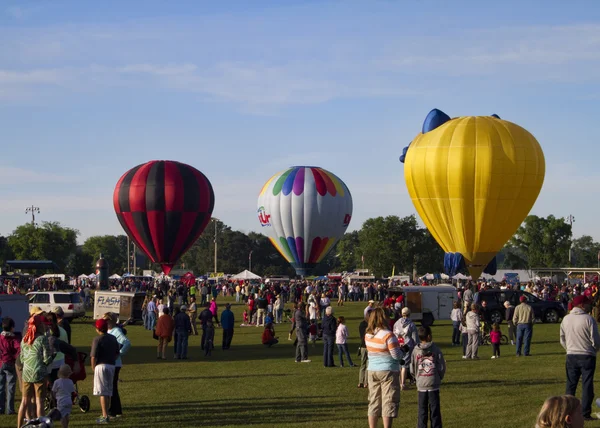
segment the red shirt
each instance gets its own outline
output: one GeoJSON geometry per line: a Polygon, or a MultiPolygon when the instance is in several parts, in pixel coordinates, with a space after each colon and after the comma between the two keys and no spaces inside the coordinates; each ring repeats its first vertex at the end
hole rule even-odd
{"type": "Polygon", "coordinates": [[[0,333],[0,364],[7,364],[14,365],[16,360],[20,353],[20,342],[14,334],[5,332],[0,333]]]}
{"type": "Polygon", "coordinates": [[[263,331],[262,338],[262,343],[265,344],[269,343],[274,337],[271,329],[266,329],[263,331]]]}

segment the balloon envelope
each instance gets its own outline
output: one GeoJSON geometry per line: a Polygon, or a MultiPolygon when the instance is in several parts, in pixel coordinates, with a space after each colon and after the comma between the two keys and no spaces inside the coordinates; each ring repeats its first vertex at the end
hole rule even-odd
{"type": "Polygon", "coordinates": [[[461,117],[434,124],[434,128],[418,135],[410,145],[405,157],[405,179],[410,196],[421,219],[443,249],[448,253],[461,253],[473,278],[477,279],[482,271],[515,232],[531,209],[541,189],[545,173],[544,155],[538,142],[527,130],[513,123],[494,117],[461,117]]]}
{"type": "Polygon", "coordinates": [[[258,218],[264,232],[278,251],[295,268],[298,275],[307,275],[323,259],[345,232],[350,222],[352,214],[352,197],[346,185],[337,176],[321,168],[305,166],[294,166],[271,177],[262,188],[258,200],[258,218]]]}
{"type": "Polygon", "coordinates": [[[198,238],[210,220],[214,206],[214,193],[210,182],[200,171],[188,165],[174,161],[151,161],[132,168],[121,177],[114,190],[113,202],[116,215],[124,230],[135,243],[153,262],[161,264],[164,272],[168,274],[176,262],[198,238]]]}

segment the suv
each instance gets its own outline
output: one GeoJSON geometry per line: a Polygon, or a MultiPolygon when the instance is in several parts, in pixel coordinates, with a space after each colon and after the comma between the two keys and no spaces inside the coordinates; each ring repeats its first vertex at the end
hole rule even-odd
{"type": "Polygon", "coordinates": [[[63,309],[65,318],[76,318],[85,315],[85,307],[80,295],[76,292],[56,292],[40,291],[26,294],[29,300],[29,310],[36,305],[46,312],[50,312],[55,307],[59,306],[63,309]]]}
{"type": "Polygon", "coordinates": [[[515,307],[520,304],[520,297],[525,296],[529,305],[533,308],[535,318],[541,320],[545,323],[558,323],[560,319],[566,315],[565,310],[561,303],[554,301],[544,301],[524,291],[494,289],[479,292],[479,303],[486,301],[489,314],[489,318],[492,323],[496,322],[501,323],[505,316],[504,302],[508,300],[515,307]]]}

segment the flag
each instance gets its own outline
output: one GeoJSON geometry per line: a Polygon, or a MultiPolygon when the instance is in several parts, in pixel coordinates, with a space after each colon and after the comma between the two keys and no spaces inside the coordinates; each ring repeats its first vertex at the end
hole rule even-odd
{"type": "Polygon", "coordinates": [[[598,260],[600,263],[600,250],[598,253],[598,260]]]}
{"type": "Polygon", "coordinates": [[[362,255],[361,258],[362,263],[364,263],[364,255],[362,255]]]}
{"type": "Polygon", "coordinates": [[[253,251],[250,251],[249,254],[249,260],[251,260],[251,256],[253,251]]]}
{"type": "Polygon", "coordinates": [[[394,263],[391,276],[393,277],[395,272],[395,265],[394,263]]]}

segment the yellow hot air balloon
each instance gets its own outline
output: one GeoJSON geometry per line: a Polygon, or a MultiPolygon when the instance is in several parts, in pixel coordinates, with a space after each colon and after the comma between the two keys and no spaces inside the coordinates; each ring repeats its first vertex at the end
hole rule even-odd
{"type": "Polygon", "coordinates": [[[452,119],[435,108],[426,118],[422,131],[405,150],[400,160],[405,162],[405,181],[414,206],[426,226],[447,254],[445,261],[446,268],[448,256],[462,255],[473,279],[477,279],[484,269],[515,232],[531,209],[541,190],[545,173],[545,162],[542,150],[534,136],[522,127],[494,116],[461,117],[452,119]]]}

